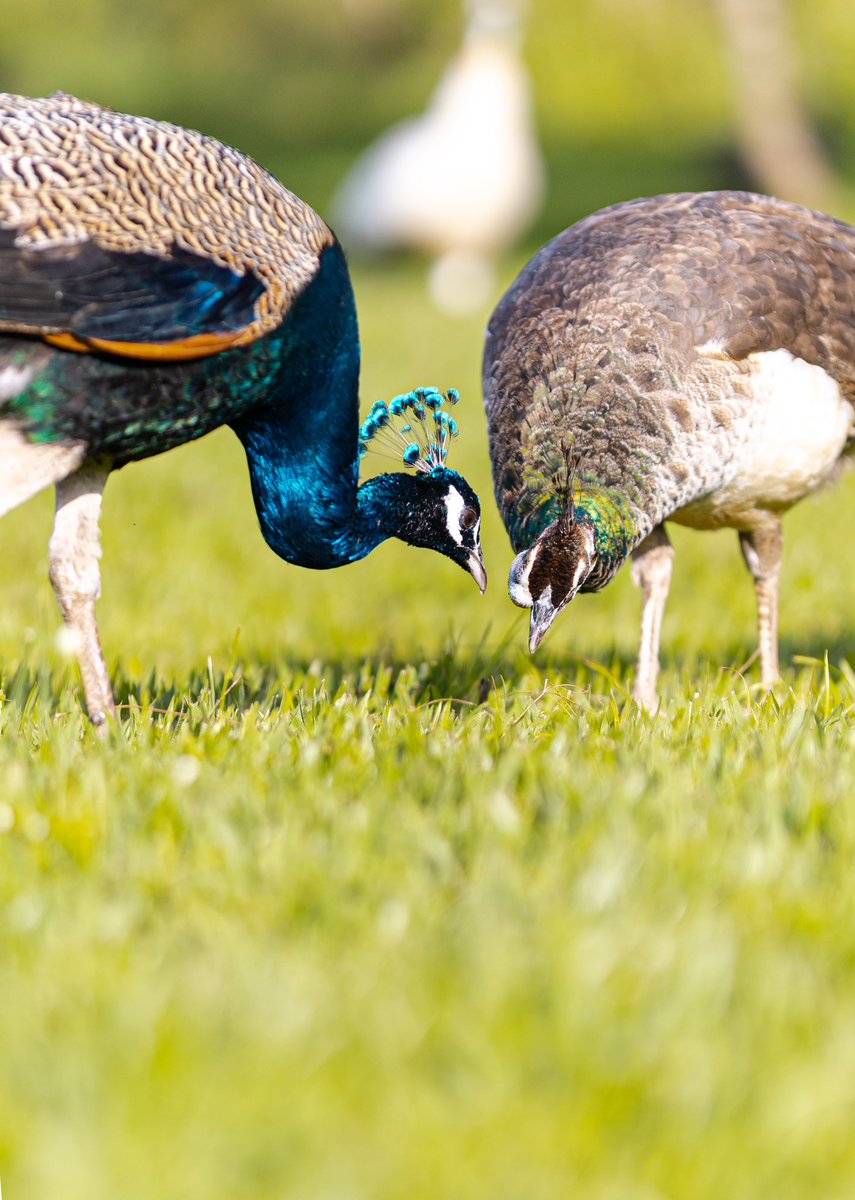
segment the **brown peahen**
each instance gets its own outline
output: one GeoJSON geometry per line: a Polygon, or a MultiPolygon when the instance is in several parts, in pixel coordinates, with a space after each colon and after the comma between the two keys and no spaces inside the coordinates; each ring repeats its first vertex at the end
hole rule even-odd
{"type": "Polygon", "coordinates": [[[480,543],[480,502],[465,480],[445,464],[456,425],[444,406],[457,395],[426,387],[376,406],[360,431],[358,413],[359,342],[354,300],[343,250],[320,216],[248,158],[209,137],[161,122],[124,115],[59,94],[43,100],[0,95],[0,516],[51,483],[57,488],[56,522],[50,545],[50,572],[63,616],[77,643],[89,715],[99,725],[116,712],[96,626],[95,602],[100,590],[99,518],[102,492],[110,471],[230,424],[244,445],[262,534],[274,551],[289,562],[316,568],[336,567],[361,558],[390,536],[444,553],[486,586],[480,543]],[[392,430],[398,420],[397,451],[416,472],[383,474],[358,485],[360,452],[375,435],[392,430]]]}
{"type": "Polygon", "coordinates": [[[735,528],[756,587],[762,684],[770,686],[779,678],[777,624],[783,512],[834,476],[852,445],[855,396],[855,229],[827,215],[758,194],[723,192],[646,198],[606,209],[569,228],[540,250],[501,300],[489,323],[484,362],[484,385],[496,497],[517,556],[510,571],[510,598],[531,612],[530,647],[533,652],[556,617],[577,593],[602,590],[629,556],[644,598],[635,697],[642,705],[656,707],[660,628],[671,577],[673,552],[664,527],[668,519],[697,529],[735,528]]]}

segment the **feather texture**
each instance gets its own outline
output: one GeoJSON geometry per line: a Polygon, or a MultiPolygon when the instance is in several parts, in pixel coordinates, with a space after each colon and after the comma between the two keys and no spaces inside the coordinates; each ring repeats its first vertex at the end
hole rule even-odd
{"type": "Polygon", "coordinates": [[[664,196],[613,206],[573,226],[544,247],[522,272],[491,316],[485,348],[484,383],[496,499],[519,559],[516,574],[548,586],[549,569],[566,551],[557,543],[567,505],[555,480],[561,445],[570,444],[577,466],[572,488],[575,521],[591,528],[595,553],[577,590],[594,591],[607,584],[631,552],[652,535],[661,550],[661,525],[667,518],[706,528],[729,525],[749,540],[776,526],[780,513],[834,474],[851,438],[855,398],[855,230],[837,219],[783,201],[748,193],[726,192],[664,196]],[[535,566],[524,553],[542,539],[535,566]]]}
{"type": "MultiPolygon", "coordinates": [[[[205,263],[222,269],[219,280],[251,274],[258,289],[246,317],[246,342],[280,325],[295,296],[314,275],[319,254],[334,241],[330,230],[312,209],[246,156],[206,136],[166,123],[119,113],[60,94],[39,101],[17,96],[0,96],[0,227],[12,231],[18,251],[46,251],[56,262],[59,250],[90,244],[100,250],[102,269],[111,259],[116,276],[108,286],[120,298],[122,285],[136,292],[132,266],[123,267],[120,256],[143,254],[182,265],[205,263]]],[[[22,328],[15,318],[0,310],[0,328],[22,328]]],[[[85,254],[78,260],[85,276],[88,260],[85,254]]]]}
{"type": "Polygon", "coordinates": [[[641,200],[603,210],[557,237],[532,260],[499,304],[489,324],[484,363],[484,385],[497,499],[517,550],[541,531],[550,510],[543,497],[561,437],[571,437],[583,473],[601,486],[619,488],[636,509],[639,541],[653,525],[700,493],[719,486],[750,403],[748,356],[781,348],[829,372],[847,399],[855,396],[855,232],[841,221],[774,199],[743,193],[712,193],[641,200]],[[527,518],[530,508],[546,514],[540,521],[527,518]]]}
{"type": "Polygon", "coordinates": [[[57,95],[41,101],[0,95],[0,454],[0,514],[51,483],[57,484],[57,519],[51,546],[51,573],[62,611],[77,640],[90,715],[98,722],[115,711],[95,625],[94,602],[100,589],[98,531],[101,493],[110,470],[182,444],[228,423],[244,445],[261,530],[269,545],[287,561],[318,569],[353,563],[390,536],[444,553],[486,585],[478,533],[479,501],[465,480],[439,462],[417,477],[400,471],[359,484],[359,339],[354,297],[343,251],[320,216],[244,155],[201,134],[57,95]]]}

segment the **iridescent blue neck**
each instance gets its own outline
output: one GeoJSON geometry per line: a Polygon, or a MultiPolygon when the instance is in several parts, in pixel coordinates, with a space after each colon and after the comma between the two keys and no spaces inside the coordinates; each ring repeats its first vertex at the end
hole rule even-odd
{"type": "Polygon", "coordinates": [[[271,549],[289,562],[318,569],[334,567],[360,559],[395,532],[396,497],[413,482],[404,474],[379,476],[358,488],[358,386],[360,351],[355,304],[344,255],[337,243],[323,252],[318,273],[297,300],[282,328],[270,337],[280,341],[281,362],[270,397],[233,426],[246,450],[255,503],[262,532],[271,549]]]}
{"type": "Polygon", "coordinates": [[[383,541],[397,533],[395,517],[400,508],[395,493],[407,491],[413,480],[404,474],[384,474],[356,487],[355,471],[330,469],[328,458],[318,453],[298,456],[279,437],[278,428],[258,424],[245,442],[258,518],[264,538],[273,551],[288,562],[316,569],[329,569],[364,558],[383,541]]]}

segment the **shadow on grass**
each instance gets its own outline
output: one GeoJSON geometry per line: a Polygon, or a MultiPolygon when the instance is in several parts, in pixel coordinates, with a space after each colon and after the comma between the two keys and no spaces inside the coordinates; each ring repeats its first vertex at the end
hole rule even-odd
{"type": "Polygon", "coordinates": [[[843,634],[824,641],[816,636],[801,638],[796,641],[791,638],[783,638],[780,643],[780,656],[782,667],[785,669],[797,659],[813,659],[821,663],[827,654],[829,663],[833,666],[843,661],[855,664],[855,630],[850,634],[843,634]]]}
{"type": "Polygon", "coordinates": [[[473,647],[450,645],[435,657],[410,660],[381,653],[367,657],[343,655],[326,659],[316,656],[284,656],[279,662],[238,660],[226,670],[193,671],[185,684],[160,681],[154,672],[145,683],[116,672],[113,681],[120,712],[139,707],[165,717],[187,716],[195,709],[198,715],[239,715],[255,708],[264,711],[328,703],[345,694],[357,702],[371,695],[380,702],[390,700],[412,707],[445,701],[473,708],[485,702],[491,692],[518,681],[526,666],[522,654],[508,649],[507,643],[489,647],[485,640],[473,647]]]}
{"type": "MultiPolygon", "coordinates": [[[[597,647],[591,656],[543,652],[533,660],[517,642],[517,628],[493,645],[487,636],[474,646],[451,643],[435,657],[406,661],[395,655],[319,657],[285,656],[279,662],[237,660],[226,669],[194,670],[184,682],[163,680],[153,671],[147,679],[134,678],[117,667],[112,679],[120,714],[148,712],[161,724],[205,723],[224,717],[236,719],[254,709],[265,715],[292,709],[319,708],[345,694],[356,703],[372,696],[377,703],[394,702],[413,709],[443,702],[470,710],[488,702],[495,692],[504,697],[520,693],[533,695],[548,683],[605,695],[616,693],[628,700],[634,679],[635,657],[613,648],[597,647]]],[[[12,720],[38,719],[45,723],[84,709],[80,682],[73,664],[57,672],[24,664],[0,679],[0,699],[12,720]]],[[[748,685],[759,683],[759,671],[750,650],[742,643],[726,646],[714,657],[707,653],[662,655],[663,672],[708,686],[715,677],[743,678],[748,685]]],[[[794,671],[814,664],[821,669],[826,655],[833,670],[842,662],[855,662],[855,631],[829,640],[783,638],[779,646],[784,679],[794,671]]]]}
{"type": "MultiPolygon", "coordinates": [[[[237,657],[225,670],[210,663],[206,669],[192,671],[187,678],[166,680],[155,671],[144,677],[128,674],[120,663],[113,667],[112,682],[119,715],[145,711],[166,724],[183,720],[208,721],[227,715],[233,718],[254,709],[266,713],[309,705],[315,708],[345,694],[357,702],[372,695],[378,702],[392,701],[411,707],[446,701],[473,708],[485,702],[491,691],[515,686],[529,667],[529,661],[520,651],[509,649],[509,639],[490,646],[486,637],[476,646],[449,644],[436,656],[405,660],[394,654],[321,656],[284,655],[277,661],[237,657]]],[[[23,663],[0,677],[0,701],[8,719],[18,723],[27,718],[49,723],[58,718],[85,711],[81,681],[75,664],[56,669],[23,663]]]]}

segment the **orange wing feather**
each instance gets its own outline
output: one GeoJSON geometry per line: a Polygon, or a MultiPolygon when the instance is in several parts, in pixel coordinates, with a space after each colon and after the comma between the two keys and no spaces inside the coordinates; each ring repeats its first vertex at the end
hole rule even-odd
{"type": "Polygon", "coordinates": [[[43,341],[59,348],[84,353],[98,351],[123,357],[153,361],[190,361],[214,355],[239,346],[248,344],[260,337],[260,329],[251,327],[240,331],[218,334],[201,334],[185,339],[164,343],[139,343],[112,341],[98,338],[80,338],[70,333],[42,334],[43,341]]]}

